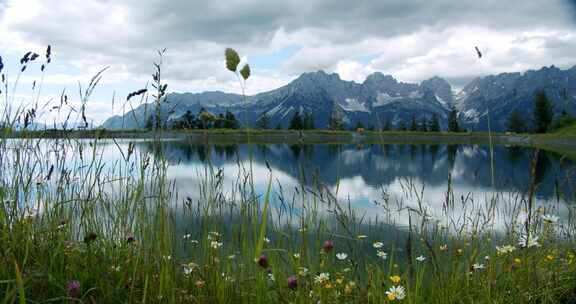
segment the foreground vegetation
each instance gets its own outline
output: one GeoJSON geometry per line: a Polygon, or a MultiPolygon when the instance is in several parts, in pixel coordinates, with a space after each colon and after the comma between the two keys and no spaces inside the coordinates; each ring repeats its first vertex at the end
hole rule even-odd
{"type": "MultiPolygon", "coordinates": [[[[224,185],[221,172],[207,163],[198,186],[198,198],[178,197],[166,175],[167,164],[161,153],[141,154],[130,145],[118,146],[127,161],[111,165],[101,158],[97,139],[82,144],[68,139],[44,141],[42,145],[36,139],[3,140],[0,227],[1,248],[0,295],[6,302],[78,301],[104,303],[133,302],[166,303],[317,303],[357,302],[379,303],[400,301],[410,303],[556,303],[576,300],[576,269],[572,219],[558,218],[560,204],[537,205],[533,196],[536,185],[530,185],[525,194],[497,194],[482,201],[455,196],[449,184],[442,214],[433,216],[422,189],[409,180],[404,183],[406,197],[393,199],[383,191],[383,199],[377,203],[382,215],[379,219],[356,213],[353,208],[334,199],[339,191],[317,180],[303,181],[293,196],[286,197],[281,187],[273,189],[275,171],[269,170],[269,188],[261,193],[255,190],[249,164],[238,164],[244,172],[232,186],[224,185]],[[410,219],[401,229],[392,228],[399,218],[410,219]]],[[[569,193],[558,194],[564,200],[573,200],[569,193]]]]}
{"type": "MultiPolygon", "coordinates": [[[[535,178],[538,156],[536,151],[532,165],[532,181],[523,193],[495,193],[479,201],[453,192],[450,175],[442,210],[432,210],[433,203],[424,196],[424,187],[410,180],[402,181],[403,197],[393,197],[383,188],[381,200],[375,202],[381,216],[358,214],[352,206],[336,199],[339,195],[339,185],[327,185],[302,170],[300,185],[292,191],[282,188],[272,167],[263,173],[268,180],[267,189],[256,189],[251,161],[237,163],[240,173],[231,185],[226,184],[221,169],[212,166],[209,159],[198,173],[201,178],[194,197],[180,197],[167,174],[168,164],[159,141],[161,132],[154,132],[151,141],[155,153],[138,151],[132,143],[117,146],[123,161],[111,163],[101,151],[98,137],[83,141],[64,136],[51,140],[33,138],[33,133],[22,132],[17,140],[7,131],[0,138],[0,296],[5,303],[48,302],[126,303],[539,303],[576,302],[576,271],[573,210],[574,193],[557,193],[556,200],[547,205],[538,205],[535,196],[538,186],[535,178]]],[[[166,91],[158,70],[155,76],[158,103],[166,91]]],[[[240,72],[245,80],[249,74],[244,67],[240,72]]],[[[5,125],[14,125],[15,118],[5,120],[5,125]]],[[[32,117],[32,111],[17,114],[32,117]]],[[[227,68],[236,71],[237,63],[227,68]]]]}

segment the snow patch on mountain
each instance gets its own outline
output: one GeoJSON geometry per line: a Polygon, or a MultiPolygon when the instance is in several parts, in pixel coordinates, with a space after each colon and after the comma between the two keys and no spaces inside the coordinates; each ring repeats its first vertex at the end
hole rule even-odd
{"type": "Polygon", "coordinates": [[[340,105],[345,111],[352,112],[370,112],[366,107],[364,103],[360,103],[357,98],[346,98],[344,104],[340,104],[340,105]]]}
{"type": "Polygon", "coordinates": [[[384,106],[397,100],[401,99],[403,97],[391,96],[387,93],[384,93],[380,92],[378,93],[377,94],[376,101],[373,105],[373,107],[377,107],[384,106]]]}

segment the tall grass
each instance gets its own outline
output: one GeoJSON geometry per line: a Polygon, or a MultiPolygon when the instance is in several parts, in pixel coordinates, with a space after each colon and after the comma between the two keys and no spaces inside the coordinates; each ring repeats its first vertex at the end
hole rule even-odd
{"type": "MultiPolygon", "coordinates": [[[[123,160],[111,161],[104,147],[112,142],[100,139],[80,140],[67,137],[49,140],[28,138],[23,131],[20,139],[10,139],[10,130],[18,127],[16,121],[31,110],[21,108],[8,113],[0,145],[0,298],[5,302],[174,303],[382,303],[397,301],[411,303],[546,303],[572,302],[576,300],[574,224],[572,219],[559,221],[548,214],[558,212],[553,206],[538,206],[533,199],[537,185],[534,178],[525,193],[500,193],[481,201],[456,196],[449,180],[441,211],[432,212],[423,186],[410,179],[401,181],[403,196],[394,198],[385,189],[378,204],[382,217],[368,217],[337,198],[342,190],[327,185],[316,176],[308,177],[303,166],[299,186],[288,195],[276,179],[276,171],[268,165],[266,190],[259,193],[255,190],[252,166],[237,159],[238,174],[232,185],[226,186],[222,170],[212,165],[209,155],[199,174],[199,185],[190,185],[198,194],[197,198],[181,197],[169,176],[164,144],[159,137],[145,143],[149,149],[137,148],[134,142],[112,140],[123,160]],[[409,218],[409,224],[396,228],[401,218],[409,218]]],[[[80,97],[84,105],[88,100],[85,94],[80,97]]]]}

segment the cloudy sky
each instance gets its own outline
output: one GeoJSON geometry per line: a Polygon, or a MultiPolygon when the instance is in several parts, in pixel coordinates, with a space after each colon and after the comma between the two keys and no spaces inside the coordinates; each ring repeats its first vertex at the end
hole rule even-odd
{"type": "MultiPolygon", "coordinates": [[[[248,84],[248,93],[252,94],[281,86],[304,72],[322,70],[339,73],[343,79],[361,82],[371,73],[379,71],[407,82],[416,82],[435,76],[444,77],[458,89],[475,76],[505,72],[522,71],[552,64],[564,68],[576,65],[576,5],[574,0],[489,0],[477,1],[459,0],[298,0],[286,1],[240,0],[0,0],[0,55],[4,60],[7,75],[12,82],[18,74],[20,57],[29,50],[44,54],[46,45],[53,45],[53,61],[47,70],[40,101],[56,100],[64,88],[74,104],[78,99],[78,83],[86,85],[98,70],[107,67],[103,80],[88,104],[88,116],[98,124],[108,116],[123,112],[122,105],[128,93],[143,87],[150,80],[157,49],[167,48],[163,70],[171,92],[199,92],[208,90],[239,91],[236,78],[224,69],[223,51],[227,47],[235,47],[253,68],[253,75],[248,84]],[[477,44],[483,52],[485,57],[478,61],[474,49],[477,44]]],[[[38,62],[22,76],[13,103],[29,100],[33,81],[40,76],[38,62]]],[[[56,113],[44,111],[41,120],[61,119],[56,113]]]]}

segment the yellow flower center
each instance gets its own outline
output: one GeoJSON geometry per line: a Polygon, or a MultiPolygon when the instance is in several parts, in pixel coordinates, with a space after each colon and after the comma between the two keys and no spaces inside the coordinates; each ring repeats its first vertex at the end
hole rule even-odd
{"type": "Polygon", "coordinates": [[[396,298],[396,294],[392,292],[387,294],[387,298],[391,301],[394,301],[396,298]]]}

